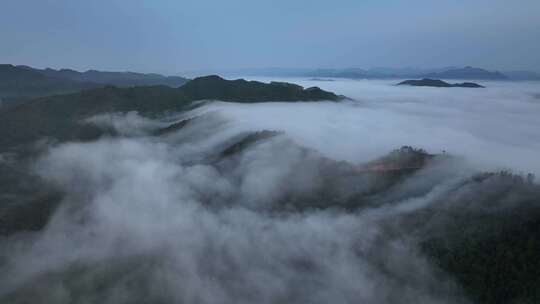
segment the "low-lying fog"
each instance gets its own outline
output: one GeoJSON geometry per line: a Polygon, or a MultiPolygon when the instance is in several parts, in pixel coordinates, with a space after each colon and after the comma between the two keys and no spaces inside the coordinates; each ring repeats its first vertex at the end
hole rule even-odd
{"type": "MultiPolygon", "coordinates": [[[[41,231],[0,238],[0,298],[13,303],[244,303],[461,303],[462,295],[451,279],[433,269],[419,250],[409,228],[392,226],[394,216],[423,208],[448,197],[458,201],[475,193],[474,189],[459,189],[459,182],[479,168],[510,168],[517,171],[540,173],[540,99],[533,97],[540,91],[535,84],[483,82],[487,89],[447,89],[395,87],[392,81],[348,81],[321,82],[285,79],[306,86],[316,85],[357,100],[343,102],[238,104],[214,102],[190,112],[177,115],[175,119],[209,114],[173,133],[158,137],[148,134],[175,121],[171,118],[156,121],[142,118],[134,113],[95,117],[84,123],[110,124],[125,137],[106,137],[90,143],[66,143],[52,147],[35,161],[34,172],[65,194],[62,203],[46,227],[41,231]],[[442,151],[463,157],[465,161],[419,172],[387,193],[374,198],[370,209],[351,212],[336,208],[271,211],[270,206],[285,199],[325,191],[326,186],[316,172],[327,163],[315,151],[333,159],[363,162],[379,157],[403,145],[412,145],[436,154],[442,151]],[[246,150],[235,160],[217,166],[208,159],[227,141],[247,130],[277,130],[285,133],[246,150]],[[307,152],[292,143],[315,150],[307,152]]],[[[371,182],[356,179],[348,185],[346,177],[335,175],[342,193],[357,191],[371,182]]]]}
{"type": "MultiPolygon", "coordinates": [[[[485,168],[511,169],[516,172],[532,172],[540,175],[540,160],[538,156],[540,149],[540,82],[475,81],[487,87],[483,89],[459,88],[443,88],[396,86],[397,80],[354,80],[332,79],[334,81],[314,81],[303,78],[286,78],[279,80],[267,78],[249,78],[265,82],[274,81],[286,81],[296,83],[305,87],[316,86],[356,100],[338,104],[289,104],[287,108],[274,104],[264,104],[236,107],[220,106],[227,114],[240,119],[243,123],[284,129],[298,140],[334,157],[355,161],[366,161],[401,145],[410,145],[423,148],[433,153],[439,153],[443,150],[452,154],[464,156],[475,165],[485,168]]],[[[463,82],[463,80],[454,80],[449,82],[463,82]]]]}

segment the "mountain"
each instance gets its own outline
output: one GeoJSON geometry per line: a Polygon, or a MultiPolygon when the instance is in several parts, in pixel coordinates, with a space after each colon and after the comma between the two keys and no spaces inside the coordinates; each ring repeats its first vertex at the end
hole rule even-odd
{"type": "Polygon", "coordinates": [[[215,99],[226,101],[246,102],[263,101],[297,101],[338,100],[341,98],[333,93],[324,91],[317,87],[313,87],[305,89],[301,86],[289,83],[281,82],[272,82],[268,84],[256,81],[248,81],[241,79],[228,81],[218,76],[214,76],[199,77],[189,82],[179,89],[187,95],[190,100],[215,99]]]}
{"type": "Polygon", "coordinates": [[[179,111],[192,107],[195,100],[217,100],[249,103],[267,101],[314,101],[325,100],[338,101],[344,97],[322,90],[318,87],[304,88],[294,84],[278,82],[266,83],[242,80],[226,80],[218,76],[207,76],[194,79],[179,88],[173,88],[165,86],[155,86],[120,88],[111,86],[83,91],[79,93],[38,98],[26,103],[0,111],[0,147],[5,150],[20,144],[28,144],[40,138],[53,138],[57,140],[82,140],[94,138],[104,133],[91,125],[78,123],[86,118],[96,115],[109,112],[123,112],[136,111],[143,115],[154,116],[167,112],[179,111]]]}
{"type": "Polygon", "coordinates": [[[5,103],[9,105],[19,103],[25,99],[52,95],[74,93],[86,89],[98,88],[107,85],[112,85],[126,87],[131,86],[164,85],[172,87],[178,87],[186,83],[187,79],[175,76],[168,77],[157,74],[145,74],[129,72],[104,72],[92,70],[81,73],[77,71],[65,69],[58,70],[50,69],[36,69],[26,66],[16,66],[9,64],[0,64],[0,99],[5,100],[5,103]]]}
{"type": "Polygon", "coordinates": [[[80,72],[69,69],[63,69],[57,70],[48,68],[46,69],[34,69],[24,66],[18,66],[20,67],[36,71],[44,75],[52,77],[80,82],[88,82],[119,86],[137,86],[160,85],[164,85],[174,87],[178,87],[186,83],[188,79],[177,76],[165,76],[158,74],[151,73],[149,74],[130,72],[110,72],[93,70],[89,70],[85,72],[80,72]]]}
{"type": "Polygon", "coordinates": [[[0,64],[0,98],[25,98],[42,96],[75,92],[85,89],[100,87],[98,83],[85,82],[79,82],[67,79],[48,76],[36,70],[14,66],[9,64],[0,64]]]}
{"type": "Polygon", "coordinates": [[[399,83],[397,85],[419,86],[438,87],[452,87],[473,88],[484,88],[484,86],[474,83],[468,82],[451,84],[441,80],[424,78],[425,79],[417,80],[406,80],[399,83]]]}
{"type": "Polygon", "coordinates": [[[463,68],[449,70],[441,72],[429,73],[422,76],[425,78],[448,79],[473,79],[496,80],[506,80],[509,78],[501,73],[497,71],[493,72],[489,71],[479,68],[475,68],[468,66],[463,68]]]}

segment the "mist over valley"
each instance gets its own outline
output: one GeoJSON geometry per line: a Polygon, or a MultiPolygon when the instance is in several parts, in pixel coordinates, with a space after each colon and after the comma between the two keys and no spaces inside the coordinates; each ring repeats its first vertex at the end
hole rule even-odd
{"type": "MultiPolygon", "coordinates": [[[[539,241],[537,237],[540,189],[533,176],[540,172],[537,162],[540,105],[534,97],[535,84],[484,81],[485,89],[409,87],[395,86],[394,81],[277,79],[278,83],[293,82],[305,87],[320,86],[322,90],[348,97],[337,101],[245,102],[210,100],[183,105],[186,110],[146,110],[83,112],[75,124],[101,131],[87,138],[49,136],[4,150],[0,164],[4,178],[1,214],[1,278],[0,300],[13,303],[39,301],[59,303],[94,301],[105,303],[186,302],[219,303],[258,302],[335,302],[400,303],[413,301],[421,303],[496,303],[520,297],[536,298],[527,291],[537,287],[533,268],[516,273],[506,273],[502,280],[484,281],[509,267],[531,267],[539,241]],[[464,276],[468,263],[477,263],[478,274],[464,276]],[[510,256],[500,256],[491,247],[510,256]]],[[[237,83],[220,80],[222,85],[233,87],[237,83]]],[[[6,112],[27,111],[24,105],[6,112]]],[[[252,79],[268,83],[269,78],[252,79]]]]}

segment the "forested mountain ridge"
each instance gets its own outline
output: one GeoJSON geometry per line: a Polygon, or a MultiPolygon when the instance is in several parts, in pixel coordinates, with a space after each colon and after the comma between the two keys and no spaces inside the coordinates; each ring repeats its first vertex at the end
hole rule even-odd
{"type": "Polygon", "coordinates": [[[268,101],[315,101],[326,100],[337,101],[344,98],[333,93],[324,91],[316,87],[306,89],[295,84],[273,82],[269,84],[254,81],[238,80],[227,80],[217,76],[208,76],[194,79],[180,88],[173,88],[166,86],[153,86],[122,88],[111,86],[83,91],[79,93],[38,98],[34,100],[0,112],[0,147],[5,150],[15,145],[29,143],[43,137],[50,137],[58,139],[83,139],[96,137],[99,133],[90,126],[77,123],[83,119],[95,115],[111,112],[123,112],[136,111],[143,115],[155,116],[167,112],[181,111],[191,106],[194,101],[207,99],[248,103],[268,101]]]}

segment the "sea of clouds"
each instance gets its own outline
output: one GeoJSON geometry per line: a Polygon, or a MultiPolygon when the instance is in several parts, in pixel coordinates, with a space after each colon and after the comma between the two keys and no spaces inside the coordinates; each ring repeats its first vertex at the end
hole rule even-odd
{"type": "MultiPolygon", "coordinates": [[[[539,82],[477,81],[487,87],[483,89],[457,88],[441,88],[397,86],[398,80],[352,80],[318,81],[290,78],[281,81],[291,81],[307,87],[316,86],[350,97],[353,101],[336,104],[295,104],[286,109],[273,104],[248,105],[244,108],[260,108],[260,115],[250,115],[245,112],[225,111],[232,116],[250,124],[286,129],[291,136],[331,156],[352,161],[366,161],[401,145],[410,145],[428,150],[433,153],[447,152],[465,157],[477,166],[486,169],[509,169],[518,172],[532,172],[540,175],[540,162],[537,155],[540,150],[540,100],[538,96],[540,89],[539,82]]],[[[257,78],[263,82],[271,79],[257,78]]]]}
{"type": "MultiPolygon", "coordinates": [[[[408,227],[396,227],[393,221],[396,217],[431,205],[450,195],[460,182],[478,170],[509,168],[521,172],[540,173],[537,151],[540,147],[540,105],[534,85],[527,83],[486,83],[487,89],[445,89],[396,87],[387,81],[351,81],[320,82],[294,79],[303,86],[316,85],[354,99],[341,102],[237,104],[211,101],[192,111],[154,120],[131,113],[110,113],[82,121],[114,129],[121,135],[84,143],[65,143],[53,146],[36,159],[33,170],[50,185],[64,193],[63,201],[43,230],[0,238],[0,299],[14,303],[408,303],[466,303],[453,280],[435,269],[419,251],[408,227]],[[275,212],[270,207],[287,196],[304,195],[323,187],[316,171],[325,158],[356,163],[369,161],[403,145],[411,145],[436,153],[443,151],[459,157],[459,161],[420,171],[382,197],[379,205],[355,211],[309,208],[275,212]],[[216,153],[248,131],[275,130],[284,133],[247,149],[225,164],[216,161],[216,153]],[[171,123],[198,116],[183,129],[157,137],[152,132],[171,123]]],[[[345,185],[355,189],[366,185],[345,185]]]]}

